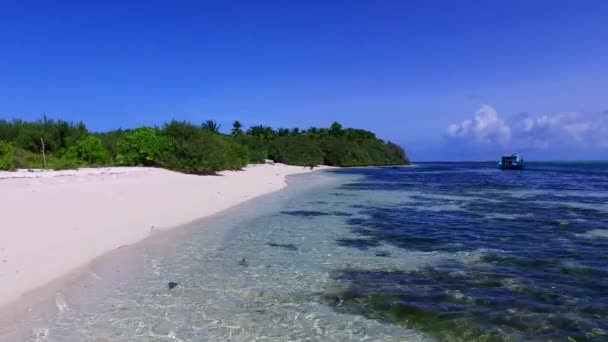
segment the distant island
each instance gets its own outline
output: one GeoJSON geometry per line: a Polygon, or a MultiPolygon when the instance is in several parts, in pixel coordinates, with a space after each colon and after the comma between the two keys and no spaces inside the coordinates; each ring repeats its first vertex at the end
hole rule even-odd
{"type": "Polygon", "coordinates": [[[44,119],[33,122],[0,120],[0,170],[31,169],[73,169],[81,167],[124,166],[144,166],[159,167],[190,174],[210,174],[224,170],[237,170],[251,163],[262,163],[268,159],[285,164],[312,167],[320,164],[343,167],[400,165],[409,164],[409,160],[401,147],[389,141],[385,142],[369,131],[361,129],[344,128],[336,121],[328,128],[290,129],[284,128],[274,129],[268,126],[258,125],[245,130],[239,121],[235,121],[229,134],[221,134],[219,123],[209,120],[199,125],[183,121],[172,121],[160,127],[143,127],[125,130],[119,129],[101,133],[90,132],[83,122],[73,123],[61,120],[44,119]]]}

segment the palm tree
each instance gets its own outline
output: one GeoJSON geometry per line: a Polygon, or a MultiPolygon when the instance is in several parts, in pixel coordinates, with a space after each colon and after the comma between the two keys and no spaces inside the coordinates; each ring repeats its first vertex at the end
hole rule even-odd
{"type": "Polygon", "coordinates": [[[217,134],[219,134],[220,128],[222,126],[213,120],[206,120],[201,126],[201,127],[203,130],[207,130],[212,133],[217,134]]]}
{"type": "Polygon", "coordinates": [[[233,122],[233,127],[231,131],[232,136],[240,136],[244,133],[242,129],[242,125],[238,120],[233,122]]]}
{"type": "Polygon", "coordinates": [[[256,126],[252,126],[247,130],[247,134],[253,137],[262,137],[263,135],[264,130],[264,126],[260,125],[254,125],[256,126]]]}
{"type": "Polygon", "coordinates": [[[275,133],[271,127],[267,126],[259,125],[255,125],[257,126],[252,126],[247,130],[247,134],[251,136],[256,137],[263,140],[271,140],[274,136],[275,133]]]}

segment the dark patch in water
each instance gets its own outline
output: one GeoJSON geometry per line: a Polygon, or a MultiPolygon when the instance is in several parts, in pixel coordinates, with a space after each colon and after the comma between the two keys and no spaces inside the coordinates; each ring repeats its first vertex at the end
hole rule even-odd
{"type": "Polygon", "coordinates": [[[350,207],[356,209],[367,209],[371,208],[371,207],[367,205],[357,204],[353,204],[355,205],[351,205],[350,207]]]}
{"type": "Polygon", "coordinates": [[[354,215],[351,213],[340,211],[333,211],[329,214],[336,216],[342,216],[349,217],[354,215]]]}
{"type": "Polygon", "coordinates": [[[296,251],[299,249],[292,243],[285,244],[279,243],[274,243],[271,242],[267,243],[267,245],[273,247],[277,247],[292,251],[296,251]]]}
{"type": "Polygon", "coordinates": [[[357,217],[358,218],[353,218],[347,221],[351,225],[364,225],[366,220],[365,218],[357,217]]]}
{"type": "Polygon", "coordinates": [[[518,283],[516,279],[507,274],[480,272],[474,268],[465,273],[449,271],[462,267],[457,265],[443,265],[437,268],[428,268],[413,272],[355,270],[351,269],[334,272],[333,279],[342,286],[340,290],[328,293],[325,298],[326,302],[340,312],[363,315],[369,318],[384,320],[420,330],[443,341],[500,341],[523,340],[559,340],[565,334],[579,341],[601,341],[588,334],[595,329],[608,329],[606,322],[599,318],[607,313],[590,300],[581,307],[580,311],[574,311],[570,303],[572,298],[552,289],[539,288],[533,282],[518,283]],[[598,317],[594,320],[580,320],[571,314],[592,312],[598,317]]]}
{"type": "Polygon", "coordinates": [[[330,215],[329,213],[321,211],[305,210],[294,210],[292,211],[282,211],[281,213],[286,215],[299,216],[308,217],[323,216],[330,215]]]}
{"type": "Polygon", "coordinates": [[[168,285],[168,289],[170,290],[178,286],[179,283],[175,282],[169,282],[168,285]]]}
{"type": "Polygon", "coordinates": [[[329,195],[345,197],[353,197],[357,195],[349,193],[345,193],[333,192],[335,193],[330,193],[329,195]]]}
{"type": "Polygon", "coordinates": [[[295,210],[291,211],[283,211],[280,213],[287,215],[307,217],[328,216],[332,215],[335,216],[352,216],[353,214],[341,211],[328,211],[328,212],[309,210],[295,210]]]}
{"type": "Polygon", "coordinates": [[[381,244],[376,240],[372,239],[359,239],[343,238],[337,240],[338,245],[346,247],[351,247],[363,250],[365,250],[371,247],[377,247],[381,244]]]}
{"type": "Polygon", "coordinates": [[[336,244],[363,250],[386,243],[406,250],[429,252],[473,252],[482,254],[482,258],[476,263],[446,263],[414,272],[344,270],[334,275],[336,282],[344,286],[343,293],[327,295],[337,310],[412,326],[447,341],[504,340],[548,340],[565,341],[570,337],[580,341],[601,341],[603,332],[608,331],[608,245],[608,239],[589,239],[578,235],[594,229],[605,229],[608,225],[608,214],[598,209],[608,198],[596,194],[601,191],[608,195],[608,164],[589,166],[584,164],[543,164],[537,169],[534,165],[524,172],[501,172],[489,164],[428,164],[413,168],[389,169],[360,169],[355,172],[366,176],[365,181],[354,182],[343,187],[347,191],[399,190],[410,191],[405,202],[379,206],[356,204],[350,207],[360,212],[346,221],[355,237],[338,239],[336,244]],[[561,192],[562,190],[576,190],[576,194],[561,192]],[[584,191],[592,191],[594,196],[585,196],[584,191]],[[574,207],[583,203],[590,208],[574,207]]]}

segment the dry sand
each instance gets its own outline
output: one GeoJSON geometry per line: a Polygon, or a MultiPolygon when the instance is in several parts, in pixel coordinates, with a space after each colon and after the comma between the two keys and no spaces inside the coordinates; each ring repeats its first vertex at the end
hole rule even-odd
{"type": "Polygon", "coordinates": [[[161,169],[147,168],[117,168],[83,169],[75,171],[29,172],[0,172],[0,285],[0,306],[18,300],[21,296],[50,282],[89,262],[96,257],[122,246],[135,243],[147,237],[155,230],[175,227],[218,212],[248,200],[283,188],[286,184],[286,176],[309,171],[305,168],[274,164],[248,166],[244,171],[221,172],[221,176],[202,176],[186,175],[161,169]]]}

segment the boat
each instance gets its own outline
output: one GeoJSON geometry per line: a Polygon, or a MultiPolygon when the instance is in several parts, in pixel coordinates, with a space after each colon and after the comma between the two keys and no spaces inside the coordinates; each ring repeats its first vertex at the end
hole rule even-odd
{"type": "Polygon", "coordinates": [[[503,156],[498,164],[499,168],[505,170],[519,170],[523,169],[524,165],[523,158],[520,153],[516,153],[511,155],[505,156],[503,156]]]}

